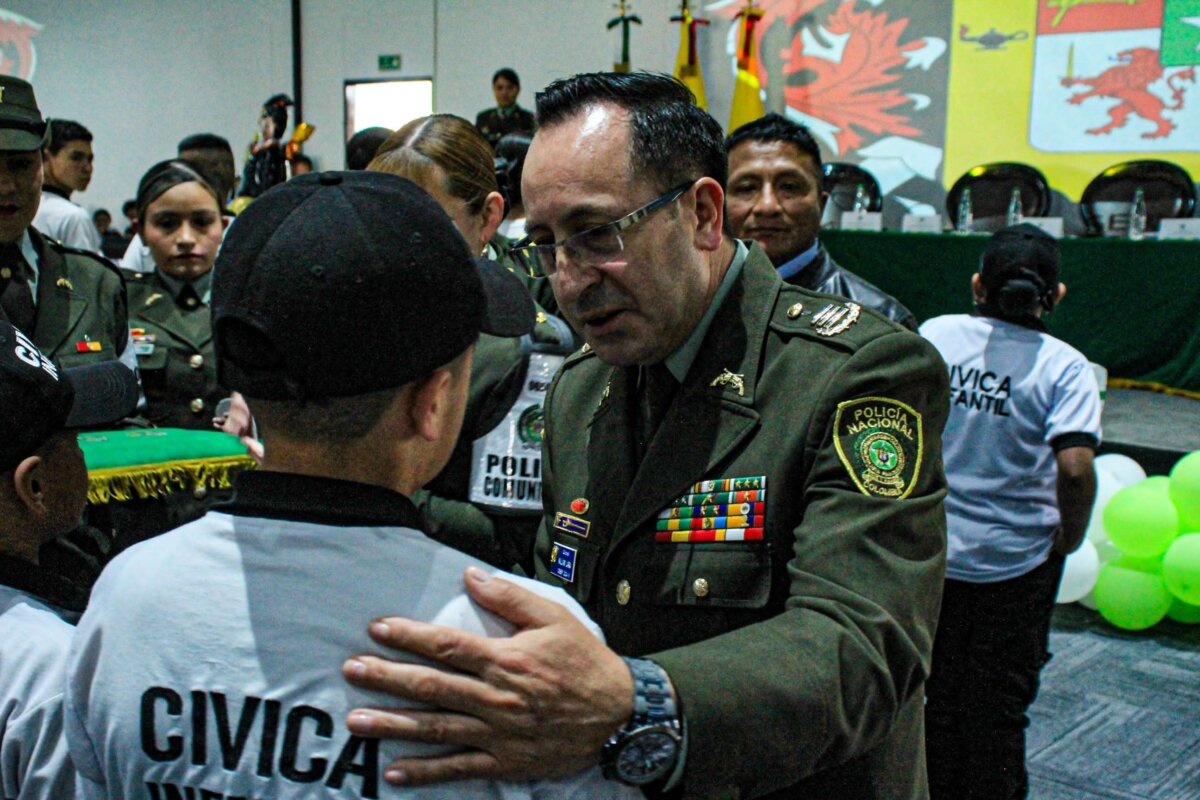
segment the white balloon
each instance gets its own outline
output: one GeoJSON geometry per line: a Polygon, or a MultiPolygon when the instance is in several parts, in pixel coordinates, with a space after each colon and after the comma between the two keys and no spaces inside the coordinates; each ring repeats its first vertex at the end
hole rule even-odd
{"type": "Polygon", "coordinates": [[[1120,481],[1110,470],[1097,466],[1096,470],[1097,480],[1097,489],[1091,517],[1086,532],[1086,538],[1098,544],[1102,542],[1108,542],[1109,538],[1103,527],[1103,510],[1109,501],[1123,486],[1120,481]]]}
{"type": "Polygon", "coordinates": [[[1100,559],[1096,547],[1092,542],[1085,539],[1080,548],[1067,557],[1056,601],[1058,603],[1071,603],[1079,600],[1091,592],[1096,582],[1100,568],[1100,559]]]}
{"type": "Polygon", "coordinates": [[[1112,453],[1099,456],[1095,460],[1095,466],[1097,470],[1104,468],[1113,474],[1123,487],[1138,483],[1147,477],[1144,469],[1131,457],[1121,454],[1112,453]]]}

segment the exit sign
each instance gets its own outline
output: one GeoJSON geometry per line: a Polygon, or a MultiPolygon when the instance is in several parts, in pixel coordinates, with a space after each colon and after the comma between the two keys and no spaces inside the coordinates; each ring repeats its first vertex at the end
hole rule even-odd
{"type": "Polygon", "coordinates": [[[395,71],[401,69],[401,54],[382,54],[378,56],[378,69],[381,71],[395,71]]]}

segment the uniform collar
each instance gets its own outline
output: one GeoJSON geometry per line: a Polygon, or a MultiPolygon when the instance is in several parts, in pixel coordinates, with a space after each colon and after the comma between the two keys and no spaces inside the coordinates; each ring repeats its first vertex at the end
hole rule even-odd
{"type": "Polygon", "coordinates": [[[349,481],[262,470],[241,472],[236,479],[235,498],[230,502],[218,507],[219,511],[245,517],[260,517],[345,527],[378,526],[402,527],[423,530],[422,516],[409,498],[397,492],[378,486],[349,481]]]}
{"type": "Polygon", "coordinates": [[[48,184],[43,184],[43,193],[48,193],[56,195],[64,199],[69,201],[71,192],[48,184]]]}
{"type": "Polygon", "coordinates": [[[820,241],[818,239],[808,248],[779,266],[778,265],[777,270],[781,278],[786,281],[790,278],[803,270],[816,259],[820,251],[820,241]]]}
{"type": "Polygon", "coordinates": [[[696,358],[718,309],[722,306],[732,286],[737,282],[749,251],[744,242],[735,239],[736,249],[731,263],[707,310],[690,336],[681,346],[664,360],[665,365],[676,380],[682,383],[696,358]]]}
{"type": "Polygon", "coordinates": [[[190,283],[170,275],[160,268],[156,267],[159,277],[174,298],[178,303],[181,294],[185,289],[190,288],[204,305],[209,305],[211,297],[212,270],[206,273],[190,283]]]}

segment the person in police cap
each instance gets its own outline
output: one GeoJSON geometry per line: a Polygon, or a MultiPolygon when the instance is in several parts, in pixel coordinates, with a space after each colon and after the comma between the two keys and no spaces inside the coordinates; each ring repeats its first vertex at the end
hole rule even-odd
{"type": "Polygon", "coordinates": [[[950,369],[951,409],[944,436],[944,456],[949,492],[946,502],[948,540],[946,581],[926,695],[926,750],[932,798],[1024,798],[1028,791],[1025,752],[1026,713],[1036,696],[1039,672],[1047,661],[1050,623],[1065,558],[1082,544],[1095,496],[1094,453],[1100,442],[1100,395],[1093,371],[1084,354],[1050,334],[1042,318],[1062,301],[1067,287],[1059,281],[1059,243],[1035,226],[1025,223],[1000,230],[989,240],[971,284],[977,305],[973,314],[939,316],[923,323],[919,332],[938,348],[950,369]]]}
{"type": "Polygon", "coordinates": [[[0,796],[14,800],[72,797],[74,773],[62,735],[62,689],[73,616],[52,602],[40,558],[42,545],[78,524],[87,498],[86,466],[73,429],[111,422],[130,412],[138,399],[134,373],[115,361],[61,370],[43,355],[27,336],[6,322],[0,322],[0,796]]]}
{"type": "MultiPolygon", "coordinates": [[[[105,569],[79,626],[68,675],[66,729],[71,755],[91,798],[140,796],[373,797],[398,796],[382,780],[389,760],[414,748],[348,734],[340,723],[353,704],[390,702],[368,692],[347,691],[338,670],[345,653],[372,650],[359,619],[370,609],[401,607],[419,617],[498,636],[510,628],[467,600],[460,579],[465,568],[486,569],[483,563],[425,537],[411,494],[445,465],[461,427],[474,344],[481,333],[518,337],[532,330],[532,303],[519,281],[497,264],[475,260],[450,220],[434,200],[406,179],[374,172],[327,172],[301,176],[265,192],[232,225],[213,274],[214,329],[220,381],[247,396],[266,445],[262,470],[239,474],[234,502],[189,525],[129,548],[105,569]],[[231,736],[230,707],[261,732],[241,739],[235,755],[205,738],[231,736]],[[182,732],[176,721],[184,702],[202,725],[182,732]],[[302,619],[305,631],[295,636],[282,622],[302,619]]],[[[438,797],[632,798],[591,771],[558,782],[500,787],[482,782],[458,784],[438,797]]],[[[540,593],[571,606],[580,620],[587,618],[564,594],[541,586],[540,593]]]]}
{"type": "MultiPolygon", "coordinates": [[[[46,143],[46,128],[31,84],[16,77],[0,75],[0,317],[25,332],[44,355],[61,368],[118,360],[136,372],[136,360],[129,332],[126,290],[120,274],[112,264],[94,253],[67,247],[42,235],[31,225],[40,203],[43,177],[42,149],[46,143]]],[[[54,599],[79,611],[111,543],[91,528],[81,528],[47,545],[47,568],[64,577],[61,587],[65,593],[54,599]]]]}

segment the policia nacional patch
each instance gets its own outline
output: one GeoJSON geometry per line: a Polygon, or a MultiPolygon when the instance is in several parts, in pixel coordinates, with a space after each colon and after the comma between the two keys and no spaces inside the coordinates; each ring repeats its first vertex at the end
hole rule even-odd
{"type": "Polygon", "coordinates": [[[885,397],[865,397],[839,403],[834,421],[834,442],[838,455],[853,481],[864,495],[898,499],[904,499],[910,494],[919,476],[923,454],[923,434],[921,414],[905,403],[885,397]]]}

